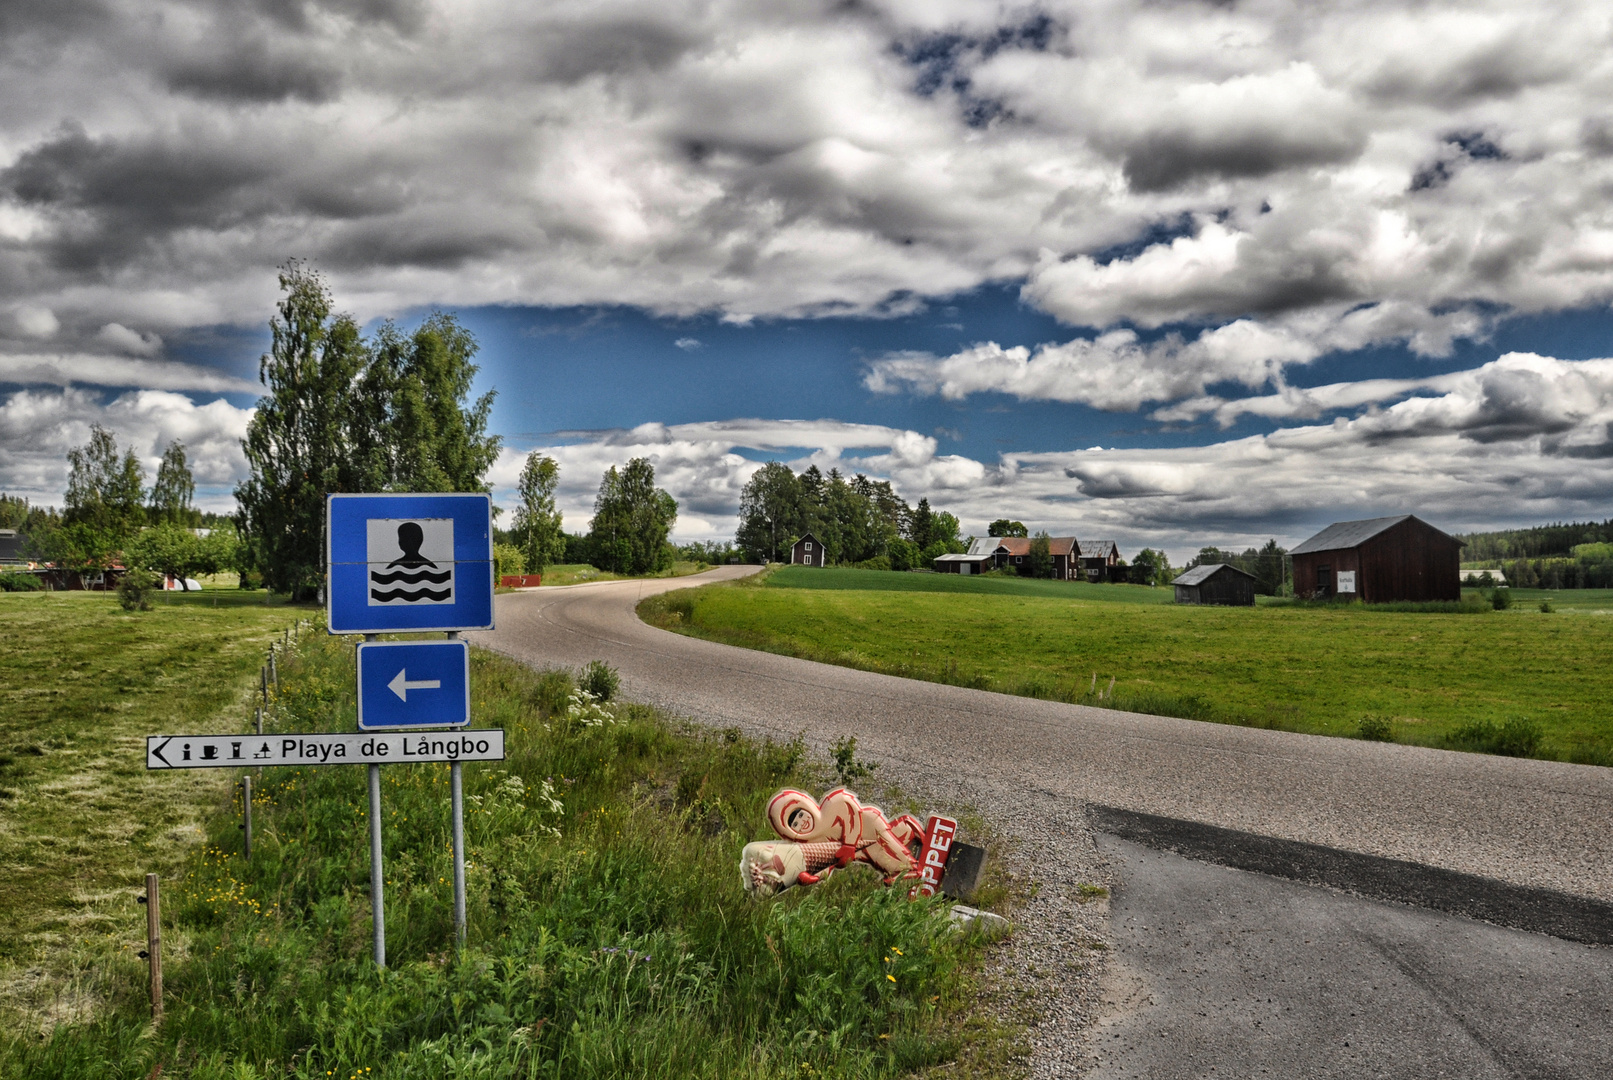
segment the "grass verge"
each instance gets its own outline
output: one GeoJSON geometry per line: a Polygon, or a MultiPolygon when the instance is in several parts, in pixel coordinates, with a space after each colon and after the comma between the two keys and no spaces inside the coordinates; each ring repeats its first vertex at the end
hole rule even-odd
{"type": "Polygon", "coordinates": [[[709,564],[691,561],[679,560],[667,571],[635,577],[598,569],[588,564],[558,564],[547,566],[542,570],[542,583],[544,587],[558,586],[600,581],[622,580],[644,578],[663,578],[687,576],[705,571],[711,568],[709,564]]]}
{"type": "Polygon", "coordinates": [[[883,673],[1041,698],[1191,719],[1360,738],[1365,717],[1371,737],[1424,745],[1613,765],[1613,671],[1601,660],[1613,646],[1613,622],[1601,613],[1613,604],[1606,590],[1570,599],[1544,614],[1532,593],[1519,590],[1512,610],[1401,611],[1350,605],[1270,604],[1252,608],[1193,607],[1129,599],[1133,594],[1167,596],[1170,590],[855,571],[793,568],[755,579],[669,593],[644,600],[638,611],[651,624],[721,642],[883,673]],[[1044,591],[1004,591],[1024,584],[1044,591]]]}
{"type": "Polygon", "coordinates": [[[308,611],[264,602],[265,593],[222,589],[160,596],[151,612],[125,613],[114,594],[82,592],[0,593],[0,866],[0,1012],[50,1021],[84,1015],[94,1002],[75,989],[76,972],[94,969],[110,957],[125,954],[133,938],[122,931],[140,916],[134,895],[145,870],[169,873],[186,862],[202,834],[196,823],[217,805],[225,781],[215,773],[156,778],[144,772],[144,736],[162,731],[238,730],[269,641],[308,611]]]}
{"type": "MultiPolygon", "coordinates": [[[[465,767],[470,936],[457,956],[452,943],[447,765],[389,766],[384,772],[389,970],[370,964],[365,769],[268,769],[257,786],[255,859],[242,866],[234,815],[221,813],[210,822],[206,854],[165,891],[168,1015],[156,1031],[146,1018],[143,963],[126,954],[85,975],[86,991],[108,1004],[95,1018],[0,1045],[0,1075],[24,1077],[299,1077],[886,1077],[969,1057],[972,1047],[1007,1045],[1000,1030],[969,1015],[980,941],[949,930],[943,902],[915,902],[860,871],[762,903],[745,899],[736,873],[740,847],[765,833],[764,801],[780,785],[818,782],[798,743],[779,745],[672,723],[644,706],[614,706],[610,720],[571,704],[568,674],[536,673],[479,650],[472,653],[476,724],[508,731],[509,760],[465,767]]],[[[351,730],[353,719],[352,645],[319,637],[287,668],[272,724],[283,730],[351,730]]]]}

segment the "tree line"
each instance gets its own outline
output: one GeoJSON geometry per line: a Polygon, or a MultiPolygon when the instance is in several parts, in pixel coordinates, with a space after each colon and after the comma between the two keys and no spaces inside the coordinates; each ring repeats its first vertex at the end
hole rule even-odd
{"type": "Polygon", "coordinates": [[[17,529],[29,554],[65,572],[81,576],[93,575],[119,562],[173,576],[179,581],[236,567],[239,539],[230,518],[201,512],[193,506],[195,486],[184,443],[174,440],[164,451],[154,482],[147,488],[145,470],[131,448],[120,453],[113,433],[94,424],[87,444],[68,451],[69,476],[63,511],[31,506],[27,500],[0,495],[0,527],[17,529]]]}
{"type": "MultiPolygon", "coordinates": [[[[231,517],[202,514],[193,507],[195,483],[181,442],[169,445],[150,488],[133,448],[120,452],[112,433],[96,425],[87,444],[71,450],[64,511],[33,507],[25,500],[0,496],[0,520],[24,533],[29,554],[82,577],[120,564],[189,578],[234,569],[246,584],[260,581],[273,591],[311,599],[323,581],[325,500],[328,492],[487,492],[486,474],[498,457],[502,439],[486,432],[494,392],[470,400],[478,342],[452,315],[435,312],[410,333],[389,321],[367,337],[352,316],[336,312],[331,292],[318,274],[293,261],[278,277],[283,295],[270,322],[271,348],[260,360],[259,377],[265,387],[242,443],[250,474],[234,491],[238,511],[231,517]]],[[[587,544],[590,562],[621,573],[642,573],[665,568],[676,554],[666,540],[678,514],[676,500],[655,485],[653,464],[641,457],[603,475],[587,544]]],[[[553,500],[560,472],[551,457],[529,455],[517,486],[517,509],[505,542],[504,560],[537,570],[566,556],[568,544],[553,500]]]]}
{"type": "Polygon", "coordinates": [[[832,564],[899,570],[928,566],[939,555],[967,550],[959,537],[960,523],[952,513],[934,510],[926,497],[913,507],[895,493],[889,481],[875,481],[859,473],[848,479],[835,467],[825,474],[814,464],[798,474],[781,462],[768,462],[755,472],[742,490],[735,545],[746,562],[788,562],[794,542],[809,532],[824,546],[827,560],[832,564]]]}

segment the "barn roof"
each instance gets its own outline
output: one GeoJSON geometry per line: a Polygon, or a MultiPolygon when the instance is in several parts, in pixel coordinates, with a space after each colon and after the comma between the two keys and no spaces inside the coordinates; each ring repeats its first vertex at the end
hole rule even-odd
{"type": "Polygon", "coordinates": [[[1394,526],[1414,517],[1407,514],[1365,520],[1334,523],[1291,550],[1291,554],[1354,548],[1394,526]]]}
{"type": "Polygon", "coordinates": [[[1107,557],[1108,553],[1112,550],[1118,554],[1118,544],[1111,540],[1089,540],[1080,542],[1079,547],[1083,558],[1107,557]]]}
{"type": "Polygon", "coordinates": [[[1228,570],[1254,579],[1253,575],[1235,566],[1223,563],[1215,564],[1206,564],[1191,568],[1173,580],[1171,585],[1181,585],[1188,586],[1199,585],[1222,570],[1228,570]]]}
{"type": "Polygon", "coordinates": [[[792,547],[801,543],[807,540],[811,540],[820,544],[821,546],[821,543],[815,535],[809,532],[805,532],[792,545],[792,547]]]}

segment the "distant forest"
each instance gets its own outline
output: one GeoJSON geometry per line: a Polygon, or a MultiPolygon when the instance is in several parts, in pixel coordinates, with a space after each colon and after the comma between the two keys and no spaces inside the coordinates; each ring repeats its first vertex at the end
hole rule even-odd
{"type": "Polygon", "coordinates": [[[1462,554],[1463,563],[1503,570],[1509,584],[1519,587],[1556,589],[1613,587],[1613,518],[1603,522],[1563,523],[1520,529],[1468,534],[1459,536],[1467,545],[1462,554]]]}

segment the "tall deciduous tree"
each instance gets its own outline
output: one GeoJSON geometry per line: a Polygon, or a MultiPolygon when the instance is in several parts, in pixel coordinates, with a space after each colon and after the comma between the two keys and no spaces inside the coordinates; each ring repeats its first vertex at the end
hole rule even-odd
{"type": "Polygon", "coordinates": [[[556,510],[554,497],[558,482],[559,466],[553,459],[534,451],[528,455],[518,483],[518,502],[513,521],[512,536],[525,557],[527,572],[541,572],[544,566],[563,560],[565,552],[565,540],[562,530],[562,514],[556,510]]]}
{"type": "Polygon", "coordinates": [[[1053,574],[1053,563],[1050,550],[1050,537],[1046,531],[1038,531],[1031,540],[1026,561],[1021,571],[1024,575],[1037,578],[1051,578],[1053,574]]]}
{"type": "Polygon", "coordinates": [[[502,438],[485,433],[495,393],[489,390],[473,403],[468,399],[478,367],[471,362],[479,348],[473,335],[450,314],[434,313],[411,335],[405,335],[389,322],[377,333],[371,364],[363,380],[361,412],[365,415],[359,449],[371,482],[391,491],[485,491],[483,477],[497,458],[502,438]]]}
{"type": "Polygon", "coordinates": [[[370,358],[357,324],[349,315],[334,316],[331,294],[318,274],[292,262],[279,275],[284,295],[271,322],[271,351],[260,360],[260,379],[269,392],[259,401],[243,445],[251,476],[236,488],[241,530],[267,586],[275,591],[306,597],[317,588],[323,573],[322,540],[326,493],[377,490],[360,449],[377,441],[367,432],[354,430],[354,419],[364,413],[355,400],[355,386],[370,358]]]}
{"type": "Polygon", "coordinates": [[[388,323],[370,344],[350,316],[334,314],[331,294],[318,274],[291,262],[279,276],[284,295],[271,322],[272,346],[260,363],[260,378],[266,387],[243,444],[252,475],[236,489],[242,538],[251,560],[271,589],[296,595],[311,594],[323,575],[322,536],[326,494],[336,492],[417,491],[485,491],[484,475],[497,456],[501,440],[485,432],[493,397],[490,391],[472,404],[467,400],[477,368],[470,362],[478,349],[474,337],[450,315],[434,314],[410,336],[388,323]]]}
{"type": "Polygon", "coordinates": [[[666,539],[677,517],[677,503],[668,493],[655,487],[653,464],[646,458],[634,458],[620,472],[613,466],[604,475],[596,500],[591,525],[590,544],[596,566],[619,573],[641,574],[667,568],[675,555],[666,539]]]}
{"type": "Polygon", "coordinates": [[[740,493],[740,522],[735,541],[747,557],[768,561],[786,561],[791,546],[801,530],[800,512],[801,488],[799,480],[788,466],[778,462],[768,462],[755,472],[740,493]]]}
{"type": "Polygon", "coordinates": [[[194,527],[196,515],[192,507],[195,485],[192,473],[189,467],[185,448],[181,441],[175,440],[165,450],[151,491],[150,502],[152,523],[169,523],[194,527]]]}
{"type": "Polygon", "coordinates": [[[1024,538],[1030,536],[1027,527],[1021,522],[1008,519],[997,519],[988,526],[988,536],[1001,538],[1008,537],[1024,538]]]}

